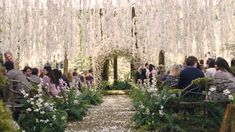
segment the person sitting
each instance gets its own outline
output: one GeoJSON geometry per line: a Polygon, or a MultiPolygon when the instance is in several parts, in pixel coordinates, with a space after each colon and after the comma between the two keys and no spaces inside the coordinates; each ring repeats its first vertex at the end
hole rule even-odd
{"type": "Polygon", "coordinates": [[[58,95],[60,92],[60,91],[61,90],[57,89],[56,84],[56,80],[53,72],[50,66],[45,66],[43,70],[43,86],[47,87],[49,89],[47,89],[49,93],[50,93],[54,96],[58,95]]]}
{"type": "Polygon", "coordinates": [[[38,69],[37,68],[33,68],[32,70],[32,74],[30,78],[30,81],[34,83],[39,84],[41,81],[38,75],[38,69]]]}
{"type": "Polygon", "coordinates": [[[154,82],[153,81],[154,77],[155,79],[157,75],[157,70],[156,70],[154,65],[152,64],[150,64],[149,67],[149,76],[148,74],[149,78],[149,81],[151,86],[154,82]]]}
{"type": "Polygon", "coordinates": [[[235,72],[235,59],[234,57],[231,61],[231,66],[230,68],[234,74],[235,72]]]}
{"type": "Polygon", "coordinates": [[[28,80],[30,80],[30,79],[32,75],[32,68],[28,66],[25,66],[23,70],[23,72],[28,80]]]}
{"type": "Polygon", "coordinates": [[[208,59],[206,63],[206,69],[207,67],[205,74],[206,77],[213,78],[216,72],[215,63],[215,59],[209,58],[208,59]]]}
{"type": "MultiPolygon", "coordinates": [[[[197,67],[197,58],[193,56],[189,56],[186,60],[186,66],[180,73],[179,81],[178,85],[178,89],[179,88],[183,89],[190,85],[192,81],[199,78],[203,78],[204,77],[204,73],[200,70],[197,67]]],[[[188,89],[189,90],[193,88],[195,87],[193,86],[188,89]]],[[[195,91],[193,90],[192,92],[195,92],[196,90],[195,91]]],[[[200,92],[202,92],[201,90],[200,92]]]]}
{"type": "Polygon", "coordinates": [[[214,78],[219,79],[231,80],[229,81],[233,82],[229,84],[227,88],[231,91],[230,92],[234,93],[235,91],[235,75],[229,67],[228,63],[227,62],[224,58],[220,57],[219,56],[216,60],[216,70],[217,70],[214,76],[214,78]]]}
{"type": "MultiPolygon", "coordinates": [[[[27,88],[31,88],[32,87],[31,83],[27,80],[26,76],[24,75],[22,71],[15,69],[14,68],[14,63],[10,61],[8,61],[5,63],[5,67],[7,71],[6,75],[9,79],[18,80],[23,83],[23,84],[27,86],[27,88]]],[[[20,91],[21,90],[23,89],[22,84],[19,83],[17,86],[16,90],[20,91]]]]}
{"type": "Polygon", "coordinates": [[[166,80],[165,78],[164,85],[165,85],[173,87],[176,87],[178,83],[179,79],[180,72],[181,70],[181,66],[176,64],[172,65],[174,66],[171,66],[170,71],[170,73],[166,75],[166,80]]]}
{"type": "Polygon", "coordinates": [[[8,51],[4,53],[4,55],[6,62],[10,61],[13,62],[14,66],[14,69],[18,69],[19,71],[19,62],[14,59],[12,53],[9,51],[8,51]]]}

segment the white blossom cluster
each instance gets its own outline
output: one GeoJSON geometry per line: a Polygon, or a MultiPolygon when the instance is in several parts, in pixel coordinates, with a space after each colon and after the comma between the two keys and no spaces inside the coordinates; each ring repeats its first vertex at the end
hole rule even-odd
{"type": "MultiPolygon", "coordinates": [[[[224,89],[222,94],[226,97],[231,101],[235,100],[234,99],[234,98],[230,90],[229,89],[225,89],[225,91],[224,89]]],[[[215,86],[211,86],[209,89],[209,93],[208,91],[209,97],[212,97],[216,95],[217,93],[216,94],[217,90],[217,87],[215,86]]]]}

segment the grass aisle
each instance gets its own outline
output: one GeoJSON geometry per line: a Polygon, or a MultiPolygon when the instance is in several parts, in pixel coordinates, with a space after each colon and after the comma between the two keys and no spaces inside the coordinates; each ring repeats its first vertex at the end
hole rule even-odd
{"type": "Polygon", "coordinates": [[[68,124],[68,128],[65,130],[68,132],[126,132],[131,131],[131,127],[132,123],[131,119],[135,112],[133,107],[131,98],[127,95],[111,95],[107,96],[104,96],[104,101],[102,104],[89,109],[87,116],[85,116],[82,122],[72,122],[68,124]]]}

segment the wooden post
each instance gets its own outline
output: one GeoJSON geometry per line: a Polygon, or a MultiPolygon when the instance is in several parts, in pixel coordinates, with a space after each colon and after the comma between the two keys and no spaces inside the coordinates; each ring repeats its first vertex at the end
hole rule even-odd
{"type": "Polygon", "coordinates": [[[220,130],[220,132],[235,132],[235,106],[233,104],[229,104],[228,106],[227,104],[227,107],[224,113],[224,115],[220,130]]]}
{"type": "Polygon", "coordinates": [[[106,60],[103,67],[102,76],[102,81],[108,81],[109,79],[109,60],[106,60]]]}
{"type": "Polygon", "coordinates": [[[118,79],[118,65],[117,67],[118,63],[118,59],[116,55],[114,58],[114,81],[115,83],[118,79]]]}

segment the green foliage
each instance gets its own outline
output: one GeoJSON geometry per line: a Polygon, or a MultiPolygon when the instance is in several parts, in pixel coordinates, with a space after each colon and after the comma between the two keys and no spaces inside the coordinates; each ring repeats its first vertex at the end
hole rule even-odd
{"type": "Polygon", "coordinates": [[[38,86],[34,86],[30,91],[26,91],[22,90],[21,93],[23,94],[24,98],[22,101],[24,105],[19,116],[18,121],[19,125],[25,130],[31,132],[49,132],[54,131],[63,132],[65,128],[67,121],[67,115],[66,111],[62,110],[56,108],[53,98],[46,92],[46,88],[44,88],[40,85],[38,86]]]}
{"type": "Polygon", "coordinates": [[[127,89],[131,89],[132,87],[132,86],[129,82],[125,81],[115,81],[113,84],[112,89],[123,90],[127,89]]]}
{"type": "Polygon", "coordinates": [[[102,81],[99,86],[99,88],[109,90],[111,89],[111,85],[109,81],[102,81]]]}
{"type": "Polygon", "coordinates": [[[176,98],[179,94],[178,95],[178,91],[171,91],[170,89],[166,88],[161,91],[162,92],[156,93],[150,93],[146,91],[142,91],[138,89],[135,89],[132,94],[131,97],[133,97],[134,103],[135,109],[136,107],[137,112],[134,116],[134,119],[137,126],[144,126],[146,129],[163,131],[170,130],[176,130],[180,129],[179,127],[174,120],[172,114],[173,116],[172,109],[172,101],[176,100],[176,98]]]}
{"type": "Polygon", "coordinates": [[[38,112],[22,113],[19,118],[18,121],[22,128],[23,126],[24,130],[31,132],[55,132],[55,131],[59,132],[63,132],[65,128],[65,126],[67,122],[67,114],[65,111],[55,110],[57,111],[49,112],[51,111],[46,111],[45,114],[42,114],[38,112]]]}
{"type": "Polygon", "coordinates": [[[102,82],[101,83],[100,88],[104,90],[129,90],[133,88],[133,86],[127,81],[116,81],[111,85],[108,81],[104,81],[102,82]]]}
{"type": "Polygon", "coordinates": [[[4,105],[2,101],[0,101],[0,131],[3,132],[15,132],[17,131],[16,128],[14,128],[12,115],[9,109],[7,109],[5,105],[4,105]]]}
{"type": "Polygon", "coordinates": [[[0,64],[0,89],[5,88],[5,87],[7,83],[7,79],[4,75],[5,70],[4,67],[3,68],[0,64]]]}
{"type": "Polygon", "coordinates": [[[134,106],[137,111],[133,118],[135,122],[137,127],[142,130],[146,130],[169,131],[191,131],[192,129],[196,131],[218,131],[220,124],[222,120],[223,114],[226,104],[227,103],[207,102],[209,101],[197,100],[196,105],[186,101],[187,105],[183,105],[179,102],[185,102],[185,98],[181,98],[180,94],[181,90],[174,89],[170,89],[169,87],[162,86],[158,86],[161,90],[148,89],[146,90],[134,89],[131,95],[133,99],[134,106]]]}
{"type": "Polygon", "coordinates": [[[79,97],[81,98],[79,99],[85,102],[83,103],[90,105],[90,104],[92,105],[96,105],[102,103],[102,95],[100,91],[94,91],[87,89],[86,90],[82,92],[82,93],[79,97]]]}
{"type": "Polygon", "coordinates": [[[68,119],[71,120],[82,120],[82,118],[87,110],[86,106],[85,105],[84,101],[80,100],[79,95],[82,94],[78,92],[80,91],[73,89],[69,90],[64,90],[64,91],[60,93],[60,97],[54,97],[55,105],[57,109],[64,110],[68,113],[68,119]]]}
{"type": "Polygon", "coordinates": [[[88,108],[86,107],[89,105],[96,105],[101,103],[102,101],[102,96],[99,91],[92,91],[88,89],[84,89],[82,93],[75,89],[69,89],[71,90],[66,90],[60,93],[60,97],[54,97],[55,104],[57,109],[64,110],[68,113],[68,119],[71,120],[82,120],[85,115],[88,108]]]}

